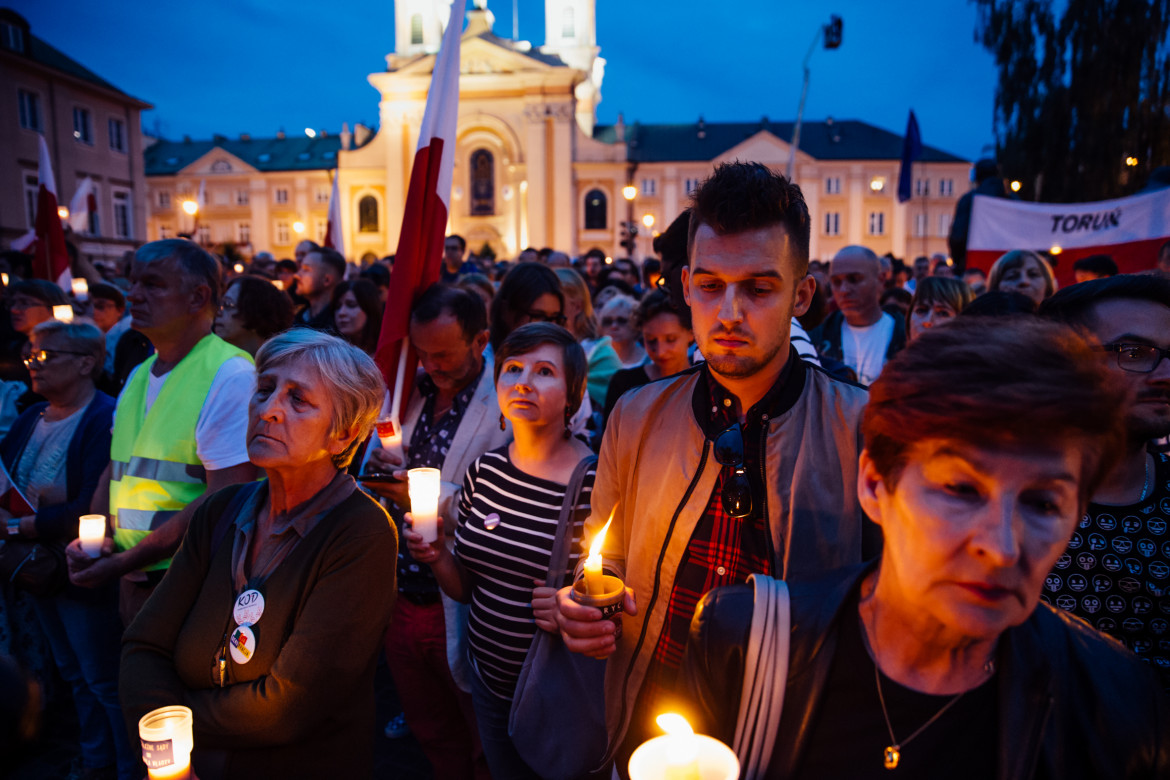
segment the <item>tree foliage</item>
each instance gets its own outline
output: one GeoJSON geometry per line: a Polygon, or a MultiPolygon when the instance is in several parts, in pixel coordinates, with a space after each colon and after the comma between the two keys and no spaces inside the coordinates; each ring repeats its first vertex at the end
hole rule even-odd
{"type": "Polygon", "coordinates": [[[1025,195],[1048,202],[1074,202],[1113,198],[1133,193],[1144,184],[1153,168],[1170,164],[1170,61],[1166,36],[1170,22],[1170,0],[973,0],[979,11],[975,39],[993,55],[998,71],[994,119],[998,158],[1005,176],[1022,181],[1025,195]],[[1127,158],[1136,158],[1137,166],[1127,165],[1127,158]]]}

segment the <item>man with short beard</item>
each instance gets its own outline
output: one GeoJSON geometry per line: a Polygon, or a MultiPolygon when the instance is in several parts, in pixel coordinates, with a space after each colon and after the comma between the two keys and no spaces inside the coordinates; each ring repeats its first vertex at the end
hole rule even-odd
{"type": "Polygon", "coordinates": [[[682,271],[682,285],[705,364],[625,394],[615,407],[604,436],[586,536],[590,540],[613,513],[603,552],[604,567],[628,585],[621,638],[613,621],[600,619],[600,611],[571,602],[567,588],[558,593],[558,624],[569,649],[596,657],[607,657],[606,702],[611,754],[622,772],[631,748],[657,732],[652,720],[675,700],[677,677],[694,607],[705,592],[761,572],[780,577],[813,575],[857,562],[877,552],[876,528],[866,521],[857,501],[859,423],[867,392],[854,385],[838,382],[798,357],[790,342],[790,319],[807,311],[815,285],[808,272],[810,219],[800,188],[758,162],[721,165],[695,194],[688,235],[688,264],[682,271]]]}
{"type": "Polygon", "coordinates": [[[1126,418],[1128,450],[1093,496],[1083,519],[1046,582],[1043,599],[1082,618],[1100,630],[1113,635],[1159,671],[1166,686],[1170,688],[1170,453],[1151,451],[1150,441],[1170,435],[1170,279],[1147,275],[1120,275],[1071,285],[1045,301],[1040,314],[1072,325],[1100,345],[1101,357],[1131,392],[1126,418]]]}

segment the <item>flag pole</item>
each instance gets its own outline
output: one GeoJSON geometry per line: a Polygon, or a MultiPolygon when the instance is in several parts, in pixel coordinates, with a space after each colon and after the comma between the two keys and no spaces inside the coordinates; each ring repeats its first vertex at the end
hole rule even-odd
{"type": "Polygon", "coordinates": [[[402,395],[407,367],[407,358],[409,350],[409,336],[402,338],[397,369],[395,386],[391,404],[390,415],[397,431],[401,431],[400,418],[402,395]]]}

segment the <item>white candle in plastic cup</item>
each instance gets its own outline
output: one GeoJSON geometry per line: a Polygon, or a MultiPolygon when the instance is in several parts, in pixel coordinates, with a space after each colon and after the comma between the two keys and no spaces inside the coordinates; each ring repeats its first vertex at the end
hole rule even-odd
{"type": "Polygon", "coordinates": [[[139,722],[139,735],[142,742],[142,754],[150,780],[167,780],[190,777],[190,754],[193,748],[193,717],[190,709],[183,706],[170,706],[154,710],[141,718],[139,722]]]}
{"type": "MultiPolygon", "coordinates": [[[[631,756],[628,767],[631,780],[738,780],[740,768],[736,755],[727,745],[709,736],[694,734],[686,724],[683,729],[649,740],[638,747],[631,756]]],[[[667,716],[660,716],[658,723],[665,727],[662,718],[667,716]]],[[[672,716],[685,724],[680,717],[672,716]]]]}
{"type": "Polygon", "coordinates": [[[68,304],[64,304],[60,305],[56,305],[52,307],[53,318],[66,323],[71,323],[74,318],[74,312],[72,306],[68,304]]]}
{"type": "Polygon", "coordinates": [[[414,531],[422,536],[427,543],[437,541],[438,505],[440,494],[440,470],[433,468],[415,468],[408,471],[408,487],[414,531]]]}
{"type": "Polygon", "coordinates": [[[80,301],[85,301],[88,297],[88,284],[86,278],[76,278],[71,281],[73,295],[80,301]]]}
{"type": "Polygon", "coordinates": [[[106,529],[106,516],[98,514],[99,515],[84,515],[79,518],[79,533],[80,545],[83,551],[92,558],[96,558],[100,556],[106,529]]]}

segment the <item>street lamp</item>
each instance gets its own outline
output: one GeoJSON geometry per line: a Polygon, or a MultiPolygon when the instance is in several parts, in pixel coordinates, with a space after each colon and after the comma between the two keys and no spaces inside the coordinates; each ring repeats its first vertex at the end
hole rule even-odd
{"type": "Polygon", "coordinates": [[[298,234],[303,234],[305,231],[305,224],[301,221],[297,220],[292,225],[294,232],[298,234]]]}
{"type": "Polygon", "coordinates": [[[182,208],[185,213],[191,216],[195,216],[198,211],[198,204],[196,201],[188,199],[182,203],[182,208]]]}
{"type": "Polygon", "coordinates": [[[655,223],[655,217],[650,213],[644,215],[642,219],[642,223],[647,229],[651,229],[655,223]]]}
{"type": "Polygon", "coordinates": [[[1010,187],[1013,192],[1019,192],[1022,186],[1021,182],[1017,180],[1013,180],[1010,184],[1010,187]]]}
{"type": "Polygon", "coordinates": [[[58,210],[58,215],[61,220],[67,220],[71,214],[67,206],[59,206],[57,212],[58,210]]]}
{"type": "Polygon", "coordinates": [[[818,28],[811,45],[803,61],[803,80],[801,96],[794,128],[786,176],[791,181],[793,177],[796,156],[800,141],[803,113],[806,101],[810,78],[809,62],[818,42],[823,35],[824,48],[828,50],[836,49],[841,45],[843,34],[843,21],[841,17],[835,14],[830,16],[829,23],[818,28]]]}
{"type": "Polygon", "coordinates": [[[637,188],[631,184],[627,184],[622,191],[623,197],[628,201],[633,201],[637,194],[637,188]]]}

